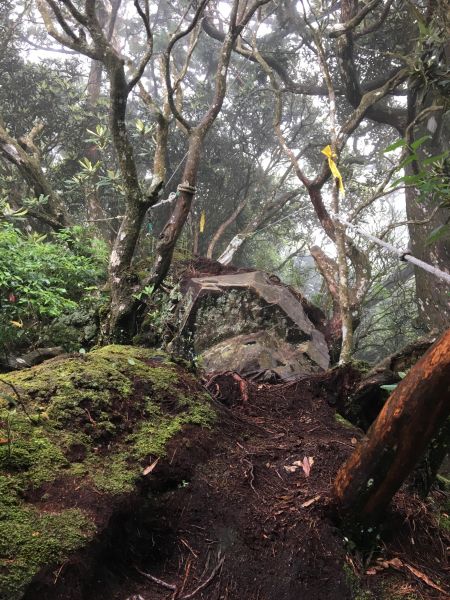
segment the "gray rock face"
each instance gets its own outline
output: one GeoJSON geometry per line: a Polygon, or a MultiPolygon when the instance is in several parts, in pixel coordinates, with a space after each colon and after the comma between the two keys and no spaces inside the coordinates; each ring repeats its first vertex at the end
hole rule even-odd
{"type": "Polygon", "coordinates": [[[178,334],[172,343],[173,348],[186,356],[199,356],[205,368],[209,371],[233,370],[245,375],[273,373],[279,378],[286,379],[327,369],[329,365],[328,348],[322,333],[316,329],[306,314],[301,302],[287,287],[272,281],[266,273],[257,271],[247,273],[191,278],[184,299],[181,304],[179,314],[178,334]]]}

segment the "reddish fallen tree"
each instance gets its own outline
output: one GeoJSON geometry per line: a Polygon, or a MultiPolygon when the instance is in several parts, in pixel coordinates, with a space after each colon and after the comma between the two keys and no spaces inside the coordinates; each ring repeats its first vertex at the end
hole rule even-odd
{"type": "Polygon", "coordinates": [[[369,431],[367,438],[355,451],[338,472],[334,485],[334,493],[340,516],[344,521],[370,525],[378,522],[392,498],[421,457],[429,443],[433,440],[445,423],[450,413],[450,329],[448,329],[414,366],[393,392],[369,431]]]}

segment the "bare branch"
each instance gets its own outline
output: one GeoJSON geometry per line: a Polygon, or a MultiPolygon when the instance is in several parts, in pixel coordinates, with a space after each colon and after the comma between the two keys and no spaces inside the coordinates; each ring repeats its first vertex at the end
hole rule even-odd
{"type": "Polygon", "coordinates": [[[379,27],[383,24],[386,19],[394,0],[388,0],[378,20],[374,22],[374,23],[363,30],[358,32],[354,32],[355,39],[363,37],[379,29],[379,27]]]}
{"type": "Polygon", "coordinates": [[[180,123],[187,132],[191,131],[192,126],[182,115],[179,111],[174,100],[174,87],[172,86],[170,70],[170,59],[172,50],[176,43],[191,32],[198,22],[205,8],[209,2],[209,0],[201,0],[192,20],[187,28],[173,35],[164,54],[165,77],[169,104],[172,112],[176,120],[180,122],[180,123]]]}
{"type": "Polygon", "coordinates": [[[371,12],[379,3],[380,5],[381,0],[371,0],[355,15],[348,21],[334,26],[328,34],[330,38],[336,38],[358,26],[369,12],[371,12]]]}
{"type": "Polygon", "coordinates": [[[138,0],[134,0],[134,4],[139,15],[143,21],[147,36],[147,46],[146,50],[134,75],[128,84],[128,93],[132,91],[132,90],[141,78],[147,65],[151,58],[153,53],[153,36],[150,25],[149,19],[147,14],[143,12],[141,8],[138,0]]]}

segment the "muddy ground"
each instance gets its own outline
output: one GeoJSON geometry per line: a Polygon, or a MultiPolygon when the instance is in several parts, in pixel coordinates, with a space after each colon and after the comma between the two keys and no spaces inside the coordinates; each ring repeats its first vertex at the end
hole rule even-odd
{"type": "Polygon", "coordinates": [[[146,502],[126,507],[115,517],[106,533],[89,556],[80,557],[80,564],[63,565],[54,570],[54,587],[31,586],[25,600],[131,600],[194,599],[201,600],[361,600],[380,599],[401,600],[449,598],[450,574],[447,556],[450,539],[437,525],[436,508],[444,500],[442,492],[435,491],[425,504],[405,490],[397,495],[376,545],[361,553],[336,525],[329,507],[330,492],[335,474],[363,434],[359,431],[336,420],[334,408],[326,401],[331,397],[314,379],[281,385],[256,385],[223,377],[209,381],[209,389],[223,405],[221,423],[212,433],[199,434],[198,430],[189,430],[169,448],[167,459],[159,463],[145,481],[146,502]]]}

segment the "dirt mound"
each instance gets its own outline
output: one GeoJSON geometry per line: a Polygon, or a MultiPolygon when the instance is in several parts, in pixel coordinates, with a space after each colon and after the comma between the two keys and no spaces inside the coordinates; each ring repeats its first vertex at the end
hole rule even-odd
{"type": "MultiPolygon", "coordinates": [[[[58,579],[52,571],[72,566],[77,560],[92,563],[93,555],[102,545],[100,539],[118,513],[131,510],[141,503],[148,473],[166,453],[169,441],[178,440],[181,447],[185,444],[184,429],[197,426],[197,440],[206,437],[216,418],[208,395],[197,379],[160,352],[124,346],[107,346],[85,355],[76,354],[51,360],[37,367],[5,375],[0,379],[0,600],[19,600],[30,582],[40,591],[40,598],[46,598],[48,586],[52,587],[58,579]]],[[[63,598],[72,598],[66,586],[63,598]]]]}
{"type": "MultiPolygon", "coordinates": [[[[328,508],[330,488],[338,468],[353,450],[363,433],[337,417],[324,396],[325,383],[323,375],[283,385],[244,383],[231,375],[213,380],[217,398],[233,396],[209,445],[199,441],[202,451],[200,465],[194,435],[185,447],[172,448],[150,476],[151,488],[147,504],[116,517],[80,594],[71,596],[69,591],[75,584],[62,567],[54,593],[45,595],[47,600],[160,600],[164,599],[243,600],[307,600],[434,599],[448,597],[445,590],[449,583],[446,551],[450,538],[439,529],[432,509],[433,498],[426,505],[402,490],[397,496],[376,545],[363,556],[334,524],[328,508]]],[[[36,590],[27,596],[27,600],[42,598],[36,590]]]]}

